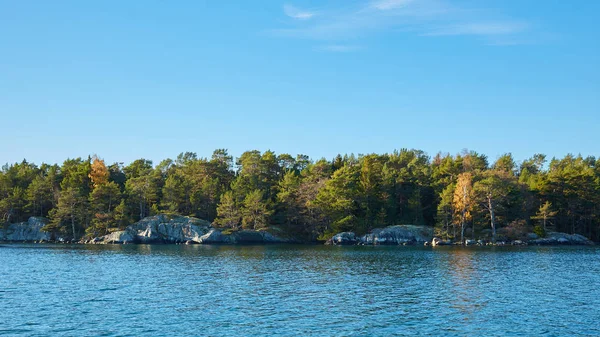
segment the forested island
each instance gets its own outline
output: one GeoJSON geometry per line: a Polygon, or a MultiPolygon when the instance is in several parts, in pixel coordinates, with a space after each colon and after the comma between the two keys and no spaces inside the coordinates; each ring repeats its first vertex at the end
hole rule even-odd
{"type": "Polygon", "coordinates": [[[271,151],[247,151],[235,160],[225,149],[218,149],[208,158],[199,158],[194,152],[181,153],[175,160],[167,159],[154,166],[151,160],[139,159],[126,166],[121,163],[107,164],[97,156],[64,160],[63,165],[35,164],[25,161],[4,165],[0,173],[0,214],[5,234],[9,225],[37,217],[44,219],[43,231],[74,240],[87,240],[112,233],[153,215],[186,216],[202,219],[204,223],[227,233],[242,231],[275,231],[286,237],[293,237],[296,242],[313,242],[330,239],[337,233],[350,232],[363,235],[377,228],[399,225],[427,226],[441,239],[462,243],[469,239],[498,240],[517,239],[532,233],[542,238],[550,231],[579,234],[598,242],[600,238],[600,159],[569,155],[549,160],[540,153],[517,164],[511,154],[502,155],[492,164],[484,154],[466,150],[456,155],[438,154],[432,158],[422,151],[402,149],[389,154],[339,155],[332,159],[313,160],[304,155],[275,154],[271,151]]]}

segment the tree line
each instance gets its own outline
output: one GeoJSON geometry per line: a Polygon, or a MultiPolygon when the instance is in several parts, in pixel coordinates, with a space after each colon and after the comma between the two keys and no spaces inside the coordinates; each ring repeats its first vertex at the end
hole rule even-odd
{"type": "Polygon", "coordinates": [[[208,220],[215,226],[233,231],[243,229],[273,229],[307,241],[327,239],[337,232],[351,231],[361,234],[379,227],[400,224],[435,226],[437,234],[456,241],[472,237],[494,240],[499,237],[516,236],[533,231],[540,235],[549,230],[582,234],[596,241],[600,240],[600,159],[570,155],[549,160],[539,153],[517,165],[511,154],[504,154],[491,164],[485,155],[469,150],[456,155],[438,154],[432,158],[419,150],[401,149],[390,154],[344,155],[314,161],[304,155],[275,154],[271,151],[247,151],[235,160],[225,149],[218,149],[208,158],[200,158],[193,152],[181,153],[175,160],[167,159],[156,165],[145,159],[139,159],[126,166],[121,163],[107,164],[97,156],[64,160],[63,165],[35,164],[26,161],[4,166],[0,172],[0,214],[4,225],[27,220],[31,216],[47,217],[49,221],[44,230],[76,238],[100,236],[124,227],[146,216],[162,213],[192,216],[208,220]]]}

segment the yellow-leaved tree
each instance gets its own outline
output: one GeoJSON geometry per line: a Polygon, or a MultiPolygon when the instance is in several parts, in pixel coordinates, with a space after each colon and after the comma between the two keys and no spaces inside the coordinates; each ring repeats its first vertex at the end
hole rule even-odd
{"type": "Polygon", "coordinates": [[[109,171],[104,162],[104,160],[100,159],[94,154],[89,175],[89,177],[91,180],[94,188],[107,183],[109,179],[109,171]]]}
{"type": "Polygon", "coordinates": [[[455,221],[459,222],[461,229],[461,243],[464,243],[464,232],[466,223],[472,219],[471,211],[472,211],[474,203],[473,192],[472,175],[470,172],[466,172],[459,175],[455,190],[454,189],[453,204],[452,202],[455,217],[455,221]]]}

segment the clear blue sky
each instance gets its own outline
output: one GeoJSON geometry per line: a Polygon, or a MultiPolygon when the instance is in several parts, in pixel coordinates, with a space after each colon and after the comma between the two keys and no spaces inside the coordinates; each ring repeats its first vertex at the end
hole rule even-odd
{"type": "Polygon", "coordinates": [[[226,148],[235,156],[252,149],[331,158],[338,153],[382,153],[405,147],[421,149],[432,155],[439,151],[455,154],[466,148],[487,154],[492,161],[504,152],[512,152],[519,161],[539,152],[558,157],[568,153],[600,156],[600,1],[479,0],[463,1],[444,0],[228,1],[120,1],[30,1],[0,0],[0,162],[30,161],[56,163],[68,158],[97,154],[108,162],[130,162],[140,157],[158,161],[191,150],[204,158],[217,148],[226,148]]]}

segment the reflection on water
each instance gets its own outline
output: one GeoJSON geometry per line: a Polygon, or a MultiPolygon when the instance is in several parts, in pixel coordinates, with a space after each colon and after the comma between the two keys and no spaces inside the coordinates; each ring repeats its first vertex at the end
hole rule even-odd
{"type": "Polygon", "coordinates": [[[453,307],[461,311],[465,316],[465,320],[468,320],[480,304],[479,300],[481,297],[480,288],[475,287],[473,283],[479,281],[474,279],[475,277],[473,267],[472,253],[463,249],[455,249],[448,252],[448,272],[450,280],[450,285],[452,292],[456,298],[453,307]]]}
{"type": "Polygon", "coordinates": [[[0,335],[98,335],[113,336],[172,335],[256,336],[273,335],[337,335],[350,336],[425,335],[600,335],[597,311],[600,306],[600,249],[593,247],[499,247],[495,248],[421,247],[236,246],[177,245],[5,245],[0,248],[0,335]]]}

